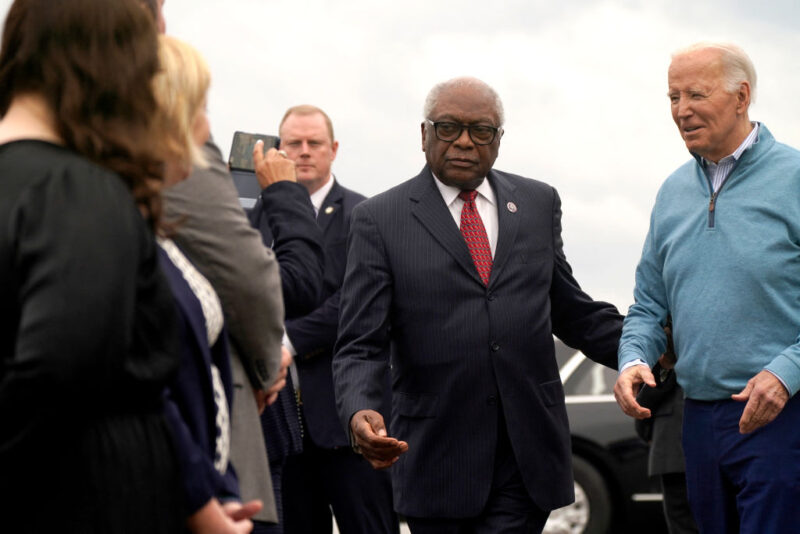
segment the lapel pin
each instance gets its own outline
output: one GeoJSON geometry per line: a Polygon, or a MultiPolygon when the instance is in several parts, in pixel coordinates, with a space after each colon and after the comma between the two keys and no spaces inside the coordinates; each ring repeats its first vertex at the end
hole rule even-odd
{"type": "Polygon", "coordinates": [[[334,208],[333,206],[329,206],[325,208],[324,213],[328,215],[329,215],[334,212],[334,208]]]}
{"type": "Polygon", "coordinates": [[[513,202],[508,202],[507,204],[507,208],[509,212],[514,213],[518,212],[517,211],[517,207],[515,203],[513,202]]]}

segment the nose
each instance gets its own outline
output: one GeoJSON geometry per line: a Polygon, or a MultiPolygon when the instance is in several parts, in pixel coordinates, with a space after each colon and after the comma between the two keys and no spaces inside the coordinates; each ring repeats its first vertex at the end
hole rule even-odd
{"type": "Polygon", "coordinates": [[[683,95],[680,95],[676,103],[673,104],[674,110],[676,117],[683,118],[690,116],[692,114],[692,110],[691,103],[690,99],[683,95]]]}
{"type": "Polygon", "coordinates": [[[469,148],[475,145],[469,135],[469,130],[467,127],[463,127],[461,132],[458,138],[452,142],[453,144],[458,146],[462,148],[469,148]]]}
{"type": "Polygon", "coordinates": [[[303,140],[301,146],[301,155],[306,155],[310,153],[310,149],[309,144],[306,140],[303,140]]]}

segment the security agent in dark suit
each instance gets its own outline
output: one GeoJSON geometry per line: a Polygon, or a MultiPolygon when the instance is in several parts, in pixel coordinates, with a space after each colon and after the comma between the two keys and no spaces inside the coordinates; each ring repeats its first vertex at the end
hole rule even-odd
{"type": "Polygon", "coordinates": [[[330,171],[338,149],[330,119],[322,110],[313,106],[303,105],[291,108],[286,112],[279,128],[281,147],[295,163],[298,180],[307,190],[317,215],[317,222],[322,230],[325,249],[323,302],[309,314],[287,321],[284,342],[294,356],[296,374],[304,434],[302,453],[287,457],[282,476],[284,533],[291,534],[332,532],[331,509],[342,534],[377,534],[398,532],[398,521],[392,507],[391,483],[388,473],[373,470],[365,459],[353,451],[336,414],[331,365],[338,324],[340,287],[344,276],[346,257],[346,242],[351,210],[366,197],[341,186],[330,171]]]}
{"type": "Polygon", "coordinates": [[[597,361],[614,368],[622,318],[611,304],[593,301],[576,283],[562,250],[560,200],[552,186],[492,169],[502,136],[503,110],[498,96],[487,84],[472,78],[458,78],[435,86],[427,98],[421,132],[427,165],[418,176],[357,206],[352,213],[346,273],[341,296],[340,327],[333,367],[338,412],[365,457],[377,468],[391,467],[395,509],[407,517],[412,532],[540,532],[551,510],[573,501],[570,439],[564,395],[554,354],[553,334],[597,361]],[[392,402],[390,436],[380,413],[382,376],[391,361],[392,402]]]}

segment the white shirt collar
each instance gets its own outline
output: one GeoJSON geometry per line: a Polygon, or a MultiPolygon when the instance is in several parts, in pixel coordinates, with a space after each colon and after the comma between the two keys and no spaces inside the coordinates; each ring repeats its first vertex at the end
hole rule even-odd
{"type": "Polygon", "coordinates": [[[335,178],[332,173],[329,177],[327,182],[321,188],[310,195],[310,199],[315,211],[315,214],[318,214],[320,210],[325,199],[332,188],[334,184],[335,178]]]}
{"type": "MultiPolygon", "coordinates": [[[[445,184],[438,179],[434,173],[435,183],[447,206],[450,206],[456,199],[461,191],[459,188],[445,184]]],[[[480,196],[484,198],[494,206],[496,203],[496,197],[494,192],[486,177],[476,189],[480,196]]]]}

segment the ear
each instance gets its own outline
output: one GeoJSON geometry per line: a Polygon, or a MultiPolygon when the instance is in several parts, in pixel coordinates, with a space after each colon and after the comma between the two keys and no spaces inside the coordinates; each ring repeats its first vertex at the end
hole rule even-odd
{"type": "Polygon", "coordinates": [[[427,130],[426,129],[426,122],[423,121],[421,124],[421,135],[422,151],[425,152],[425,146],[427,130]]]}
{"type": "Polygon", "coordinates": [[[336,157],[338,149],[339,144],[338,141],[334,141],[331,146],[331,161],[334,161],[336,157]]]}
{"type": "Polygon", "coordinates": [[[751,88],[749,82],[745,81],[742,81],[739,86],[739,89],[737,93],[737,113],[742,114],[746,114],[750,104],[751,96],[751,88]]]}

